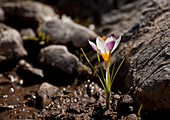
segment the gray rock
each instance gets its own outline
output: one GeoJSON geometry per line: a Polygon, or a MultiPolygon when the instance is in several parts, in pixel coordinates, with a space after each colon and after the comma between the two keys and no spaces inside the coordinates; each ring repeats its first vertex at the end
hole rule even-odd
{"type": "Polygon", "coordinates": [[[0,24],[0,63],[3,62],[8,62],[6,61],[10,62],[14,60],[18,59],[27,55],[27,51],[24,49],[21,37],[18,31],[3,24],[0,24]]]}
{"type": "Polygon", "coordinates": [[[77,70],[79,63],[79,61],[77,57],[69,52],[65,46],[59,45],[52,45],[48,46],[42,49],[40,52],[39,58],[40,62],[41,63],[49,68],[54,71],[54,70],[58,71],[58,70],[63,72],[65,73],[72,74],[77,70]]]}
{"type": "Polygon", "coordinates": [[[28,28],[26,29],[22,29],[20,32],[21,35],[23,39],[33,38],[37,36],[35,34],[33,30],[34,29],[28,28]]]}
{"type": "MultiPolygon", "coordinates": [[[[19,27],[30,27],[30,25],[38,25],[39,20],[43,19],[44,17],[51,16],[55,15],[55,13],[53,9],[49,6],[38,2],[32,1],[20,1],[18,2],[5,2],[1,4],[3,11],[4,9],[5,17],[6,21],[7,21],[14,26],[19,27]]],[[[36,26],[31,26],[34,27],[36,26]]]]}
{"type": "Polygon", "coordinates": [[[170,25],[170,9],[166,6],[170,4],[170,2],[166,1],[162,2],[158,1],[151,7],[144,10],[146,11],[142,11],[143,17],[139,25],[139,32],[136,34],[140,35],[133,38],[136,39],[136,44],[135,42],[133,50],[137,49],[133,53],[128,60],[130,64],[131,70],[131,74],[133,78],[132,80],[126,81],[127,85],[131,85],[129,84],[132,83],[136,86],[135,93],[134,92],[136,101],[140,104],[143,104],[145,108],[152,110],[156,110],[161,109],[166,110],[170,109],[170,101],[169,103],[170,89],[169,85],[170,83],[170,62],[169,64],[170,56],[170,40],[169,42],[170,37],[170,33],[169,29],[170,25]],[[161,6],[162,11],[159,7],[156,6],[161,6]]]}
{"type": "Polygon", "coordinates": [[[130,114],[123,119],[125,120],[135,120],[141,120],[140,116],[138,119],[137,118],[136,114],[130,114]]]}
{"type": "MultiPolygon", "coordinates": [[[[154,110],[170,110],[170,104],[169,100],[170,92],[170,86],[169,88],[170,80],[170,41],[169,42],[170,36],[170,6],[169,8],[170,3],[168,0],[160,1],[162,0],[153,1],[149,1],[145,0],[138,3],[138,4],[142,4],[141,8],[138,8],[139,12],[135,16],[136,21],[133,20],[133,18],[130,20],[132,25],[127,30],[122,38],[124,43],[119,46],[120,52],[114,53],[119,55],[120,58],[131,46],[132,50],[125,61],[125,65],[123,65],[122,70],[119,74],[120,77],[124,76],[124,83],[127,89],[134,88],[134,97],[136,102],[143,105],[145,109],[154,110]]],[[[131,13],[137,13],[135,9],[131,8],[131,13]]],[[[122,89],[126,88],[121,83],[122,89]]],[[[112,56],[115,57],[115,55],[112,56]]]]}
{"type": "Polygon", "coordinates": [[[44,32],[46,36],[48,36],[51,42],[56,43],[67,45],[69,43],[73,43],[71,44],[75,47],[86,47],[88,44],[88,39],[95,39],[97,35],[92,31],[89,29],[74,22],[70,19],[64,16],[63,15],[62,20],[58,19],[52,20],[45,22],[44,23],[42,27],[42,31],[44,32]]]}
{"type": "Polygon", "coordinates": [[[52,97],[57,94],[57,93],[59,89],[59,88],[48,83],[45,82],[42,84],[41,85],[37,92],[38,96],[40,97],[42,101],[40,101],[43,109],[44,108],[45,108],[49,106],[50,105],[52,101],[51,97],[52,97]]]}
{"type": "MultiPolygon", "coordinates": [[[[78,58],[74,55],[68,51],[66,47],[62,45],[51,45],[41,49],[39,56],[39,60],[41,65],[42,65],[44,76],[45,76],[47,81],[52,84],[55,85],[59,86],[62,85],[69,85],[73,83],[78,75],[86,75],[84,76],[91,74],[91,69],[86,66],[80,62],[78,58]]],[[[85,78],[87,77],[82,77],[85,78]]],[[[80,79],[83,80],[85,79],[80,79]]]]}

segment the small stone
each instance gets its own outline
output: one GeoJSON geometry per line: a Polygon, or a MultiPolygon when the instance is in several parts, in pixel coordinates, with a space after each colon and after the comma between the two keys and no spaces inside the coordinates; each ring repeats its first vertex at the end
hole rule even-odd
{"type": "Polygon", "coordinates": [[[122,95],[120,99],[120,103],[125,104],[130,104],[134,101],[133,100],[132,96],[128,95],[122,95]]]}
{"type": "MultiPolygon", "coordinates": [[[[130,115],[126,116],[124,120],[137,120],[137,118],[136,114],[128,114],[130,115]]],[[[139,120],[141,120],[140,118],[139,120]]]]}
{"type": "Polygon", "coordinates": [[[38,96],[40,97],[42,101],[40,101],[41,103],[42,108],[48,107],[48,104],[49,106],[52,101],[51,97],[53,97],[53,95],[56,95],[59,89],[59,88],[48,83],[44,82],[40,87],[38,91],[37,92],[38,96]]]}
{"type": "Polygon", "coordinates": [[[33,30],[34,29],[28,28],[26,29],[22,29],[20,32],[23,39],[32,38],[34,38],[36,36],[33,30]]]}
{"type": "Polygon", "coordinates": [[[115,99],[120,99],[120,95],[116,94],[113,96],[115,99]]]}
{"type": "Polygon", "coordinates": [[[17,65],[17,69],[16,70],[17,74],[23,77],[24,78],[26,79],[23,79],[22,83],[24,86],[33,85],[38,83],[42,83],[43,81],[44,73],[43,75],[43,70],[38,68],[33,67],[33,66],[26,61],[22,59],[21,59],[17,65]]]}

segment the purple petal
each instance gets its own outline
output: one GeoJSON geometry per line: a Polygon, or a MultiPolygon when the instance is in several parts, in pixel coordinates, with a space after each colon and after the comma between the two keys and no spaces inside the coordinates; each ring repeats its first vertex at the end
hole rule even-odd
{"type": "Polygon", "coordinates": [[[94,50],[97,51],[97,47],[94,43],[89,40],[88,41],[89,43],[94,50]]]}
{"type": "Polygon", "coordinates": [[[107,53],[112,51],[113,47],[114,49],[116,39],[114,34],[111,34],[107,39],[105,43],[105,48],[107,53]]]}
{"type": "Polygon", "coordinates": [[[107,51],[108,50],[111,52],[114,47],[115,43],[115,41],[109,41],[107,42],[106,42],[105,46],[107,51]]]}

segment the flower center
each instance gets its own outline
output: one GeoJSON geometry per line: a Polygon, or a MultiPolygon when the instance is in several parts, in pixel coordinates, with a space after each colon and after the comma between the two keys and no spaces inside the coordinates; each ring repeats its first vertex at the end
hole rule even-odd
{"type": "Polygon", "coordinates": [[[108,57],[110,57],[109,54],[105,53],[101,55],[103,57],[104,61],[107,61],[105,62],[109,61],[110,58],[108,57]]]}
{"type": "Polygon", "coordinates": [[[106,36],[103,36],[102,38],[105,42],[106,40],[106,36]]]}

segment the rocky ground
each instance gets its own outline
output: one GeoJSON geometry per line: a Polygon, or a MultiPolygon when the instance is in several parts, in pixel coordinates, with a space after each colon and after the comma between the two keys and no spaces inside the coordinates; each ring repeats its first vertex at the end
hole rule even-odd
{"type": "Polygon", "coordinates": [[[28,119],[45,120],[75,120],[136,120],[138,115],[137,113],[140,105],[144,105],[138,119],[145,120],[170,120],[170,104],[169,100],[170,92],[170,37],[170,0],[154,0],[150,1],[144,0],[121,0],[105,0],[105,2],[98,0],[90,0],[84,1],[78,0],[74,2],[67,0],[34,0],[9,0],[0,0],[0,120],[28,119]],[[122,37],[121,43],[116,51],[112,54],[112,62],[116,61],[116,67],[118,66],[128,50],[131,50],[117,75],[113,85],[110,101],[111,105],[110,109],[101,109],[105,104],[105,94],[99,81],[82,54],[80,48],[83,48],[89,59],[95,67],[97,72],[101,75],[96,54],[88,44],[88,39],[95,41],[96,37],[105,35],[108,36],[112,33],[122,37]]]}

